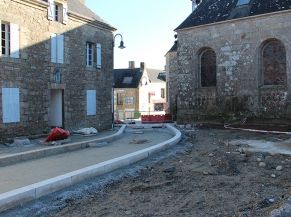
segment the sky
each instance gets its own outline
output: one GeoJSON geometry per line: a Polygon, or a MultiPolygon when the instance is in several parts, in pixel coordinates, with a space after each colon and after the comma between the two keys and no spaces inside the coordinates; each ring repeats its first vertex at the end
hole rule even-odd
{"type": "Polygon", "coordinates": [[[139,67],[140,62],[145,62],[147,68],[158,69],[164,70],[165,64],[165,55],[174,43],[174,29],[179,25],[190,15],[192,8],[192,4],[190,0],[86,0],[86,5],[99,16],[108,23],[118,30],[113,34],[121,33],[123,37],[124,44],[126,48],[122,50],[118,48],[121,39],[118,35],[115,39],[114,58],[114,68],[128,68],[128,61],[135,61],[136,67],[139,67]]]}

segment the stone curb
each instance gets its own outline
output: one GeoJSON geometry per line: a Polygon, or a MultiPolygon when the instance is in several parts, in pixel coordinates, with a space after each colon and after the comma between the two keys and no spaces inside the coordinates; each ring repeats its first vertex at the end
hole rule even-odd
{"type": "Polygon", "coordinates": [[[120,137],[123,133],[127,125],[123,125],[115,134],[103,137],[90,140],[71,143],[64,145],[52,147],[49,147],[41,149],[28,151],[19,153],[11,154],[4,156],[0,157],[0,166],[5,166],[17,163],[21,161],[31,160],[58,154],[64,153],[70,151],[74,151],[80,149],[86,148],[90,146],[90,144],[98,142],[105,142],[112,141],[120,137]]]}
{"type": "Polygon", "coordinates": [[[43,196],[57,191],[75,184],[90,178],[110,172],[119,168],[126,166],[144,159],[157,152],[161,151],[174,145],[178,143],[181,139],[181,132],[169,124],[165,125],[174,135],[174,137],[166,141],[160,143],[151,147],[141,150],[116,158],[100,163],[74,171],[69,173],[46,180],[24,187],[1,194],[0,195],[0,212],[4,211],[17,206],[21,206],[27,202],[34,200],[43,196]]]}

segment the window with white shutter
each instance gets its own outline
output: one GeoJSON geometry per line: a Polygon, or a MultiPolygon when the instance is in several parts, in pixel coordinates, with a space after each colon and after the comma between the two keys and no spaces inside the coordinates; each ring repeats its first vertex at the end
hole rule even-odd
{"type": "Polygon", "coordinates": [[[19,47],[20,41],[19,37],[20,37],[19,25],[11,23],[9,23],[1,21],[1,50],[0,54],[3,56],[9,56],[13,58],[19,58],[19,47]]]}
{"type": "Polygon", "coordinates": [[[97,61],[96,59],[97,66],[96,64],[97,69],[101,69],[102,63],[102,53],[101,44],[97,43],[96,45],[97,55],[97,61]]]}
{"type": "Polygon", "coordinates": [[[64,63],[64,36],[62,35],[58,35],[53,33],[52,35],[51,33],[51,62],[56,63],[64,63]]]}
{"type": "Polygon", "coordinates": [[[13,123],[20,122],[20,105],[19,88],[2,88],[2,107],[3,119],[3,123],[13,123]]]}
{"type": "Polygon", "coordinates": [[[68,20],[68,6],[66,2],[65,2],[62,4],[53,0],[48,0],[48,20],[53,21],[60,22],[64,24],[67,24],[68,20]]]}
{"type": "Polygon", "coordinates": [[[87,114],[88,116],[92,115],[96,115],[96,90],[87,90],[87,114]]]}

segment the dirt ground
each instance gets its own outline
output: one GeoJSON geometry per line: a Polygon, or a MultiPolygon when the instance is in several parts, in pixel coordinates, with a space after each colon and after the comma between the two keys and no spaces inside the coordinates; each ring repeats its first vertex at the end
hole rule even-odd
{"type": "Polygon", "coordinates": [[[234,139],[251,139],[273,141],[289,140],[291,136],[267,134],[251,133],[239,131],[204,129],[183,129],[184,138],[182,142],[187,144],[187,150],[141,170],[137,177],[127,177],[113,183],[100,194],[99,191],[89,197],[68,202],[66,207],[50,216],[74,217],[99,216],[144,216],[161,216],[226,217],[230,216],[237,217],[252,217],[259,216],[264,217],[269,216],[271,211],[281,206],[291,194],[291,156],[278,154],[258,153],[253,153],[243,150],[240,145],[231,145],[230,141],[234,139]],[[282,170],[276,170],[277,166],[282,166],[282,170]]]}

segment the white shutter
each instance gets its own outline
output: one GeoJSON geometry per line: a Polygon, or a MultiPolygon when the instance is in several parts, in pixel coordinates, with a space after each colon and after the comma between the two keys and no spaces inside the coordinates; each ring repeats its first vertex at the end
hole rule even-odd
{"type": "Polygon", "coordinates": [[[64,36],[62,35],[58,35],[57,38],[57,63],[64,63],[64,36]]]}
{"type": "Polygon", "coordinates": [[[96,59],[97,66],[95,66],[99,69],[101,69],[102,61],[102,53],[101,44],[96,43],[98,44],[96,44],[97,56],[97,61],[96,59]]]}
{"type": "Polygon", "coordinates": [[[19,25],[10,23],[10,56],[14,58],[19,58],[19,50],[20,36],[19,25]]]}
{"type": "Polygon", "coordinates": [[[57,63],[57,35],[53,33],[51,35],[51,62],[56,63],[57,63]]]}
{"type": "Polygon", "coordinates": [[[64,3],[63,6],[63,17],[62,15],[63,19],[63,21],[62,19],[63,24],[67,24],[68,22],[68,16],[67,11],[68,13],[68,7],[67,3],[64,3]]]}
{"type": "Polygon", "coordinates": [[[3,123],[11,123],[20,122],[20,115],[19,88],[2,88],[2,105],[3,119],[3,123]]]}
{"type": "Polygon", "coordinates": [[[88,117],[90,115],[96,115],[96,90],[87,90],[87,113],[88,117]]]}
{"type": "Polygon", "coordinates": [[[50,21],[54,20],[55,14],[55,7],[54,0],[48,0],[48,5],[49,3],[48,8],[48,20],[52,20],[50,21]]]}

